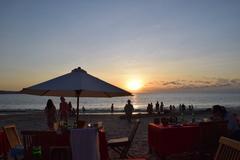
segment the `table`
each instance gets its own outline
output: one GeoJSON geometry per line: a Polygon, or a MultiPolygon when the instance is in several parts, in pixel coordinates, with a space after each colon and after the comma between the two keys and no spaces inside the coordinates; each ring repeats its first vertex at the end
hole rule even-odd
{"type": "Polygon", "coordinates": [[[165,157],[169,155],[174,154],[194,151],[198,146],[200,142],[200,127],[196,125],[188,126],[172,126],[170,125],[165,127],[157,124],[150,123],[148,126],[148,141],[150,150],[151,150],[155,152],[161,157],[165,157]]]}
{"type": "MultiPolygon", "coordinates": [[[[27,160],[31,160],[33,159],[32,154],[32,146],[41,146],[42,154],[42,159],[47,160],[49,159],[50,151],[50,147],[53,146],[57,147],[61,146],[70,147],[70,132],[68,131],[63,132],[60,134],[54,131],[22,131],[24,148],[25,148],[25,159],[27,160]]],[[[101,160],[108,160],[109,158],[107,147],[107,143],[104,130],[99,130],[99,144],[100,156],[101,160]]]]}
{"type": "Polygon", "coordinates": [[[7,138],[5,134],[1,129],[0,132],[0,155],[3,155],[6,159],[7,154],[10,149],[10,147],[8,143],[7,138]]]}

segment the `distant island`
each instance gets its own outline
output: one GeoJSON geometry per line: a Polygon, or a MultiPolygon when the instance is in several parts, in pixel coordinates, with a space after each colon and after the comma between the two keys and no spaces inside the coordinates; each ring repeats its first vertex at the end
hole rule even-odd
{"type": "Polygon", "coordinates": [[[0,94],[20,94],[20,91],[6,91],[0,90],[0,94]]]}

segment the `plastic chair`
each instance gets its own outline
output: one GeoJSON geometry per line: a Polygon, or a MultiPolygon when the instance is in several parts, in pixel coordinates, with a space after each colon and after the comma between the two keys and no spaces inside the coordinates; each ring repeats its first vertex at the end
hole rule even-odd
{"type": "Polygon", "coordinates": [[[240,158],[240,142],[235,140],[229,139],[231,138],[221,137],[219,141],[219,146],[214,160],[239,160],[240,158]]]}
{"type": "Polygon", "coordinates": [[[16,127],[15,125],[7,125],[2,127],[5,134],[6,134],[8,142],[10,146],[10,154],[15,160],[19,159],[17,157],[25,155],[24,154],[24,148],[19,137],[17,132],[16,127]]]}
{"type": "Polygon", "coordinates": [[[129,156],[128,152],[135,135],[136,132],[139,126],[140,122],[139,118],[138,121],[137,119],[135,123],[134,121],[134,124],[128,137],[124,137],[112,139],[108,140],[108,146],[116,152],[120,154],[120,158],[134,157],[130,155],[129,156]]]}

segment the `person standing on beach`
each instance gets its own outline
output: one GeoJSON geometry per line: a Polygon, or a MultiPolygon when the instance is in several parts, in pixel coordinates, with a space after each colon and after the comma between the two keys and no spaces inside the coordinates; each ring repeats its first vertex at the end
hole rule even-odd
{"type": "Polygon", "coordinates": [[[124,108],[125,113],[126,117],[126,118],[130,123],[132,118],[132,113],[134,110],[133,104],[132,106],[130,99],[129,101],[128,99],[127,103],[124,108]]]}
{"type": "Polygon", "coordinates": [[[158,100],[155,106],[155,109],[158,114],[160,114],[160,106],[158,100]]]}
{"type": "Polygon", "coordinates": [[[60,103],[59,112],[60,120],[63,121],[67,122],[68,121],[69,107],[66,101],[65,102],[65,98],[61,96],[60,98],[61,102],[60,103]]]}
{"type": "Polygon", "coordinates": [[[70,101],[69,100],[68,106],[69,110],[68,108],[69,112],[69,116],[72,116],[73,115],[72,110],[72,105],[70,101]]]}
{"type": "Polygon", "coordinates": [[[163,102],[161,102],[160,107],[160,112],[164,112],[164,106],[163,102]]]}
{"type": "Polygon", "coordinates": [[[84,106],[82,108],[82,113],[85,113],[86,110],[84,106]]]}
{"type": "Polygon", "coordinates": [[[54,122],[56,122],[56,110],[55,106],[50,98],[49,100],[48,98],[47,104],[44,111],[46,115],[47,119],[47,124],[49,129],[52,130],[53,130],[54,122]]]}

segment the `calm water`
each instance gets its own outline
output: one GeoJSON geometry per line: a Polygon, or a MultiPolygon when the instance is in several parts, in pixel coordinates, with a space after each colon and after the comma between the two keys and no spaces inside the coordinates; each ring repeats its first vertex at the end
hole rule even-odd
{"type": "MultiPolygon", "coordinates": [[[[186,105],[193,104],[195,108],[208,108],[215,104],[219,104],[223,105],[227,107],[240,107],[240,94],[236,93],[232,94],[228,93],[214,94],[216,93],[156,93],[152,93],[150,94],[134,94],[136,95],[131,97],[103,98],[80,98],[80,109],[83,105],[89,112],[108,112],[112,103],[114,103],[115,110],[122,110],[127,100],[127,99],[131,99],[133,103],[135,109],[145,110],[147,104],[151,102],[154,104],[158,101],[163,101],[166,106],[173,105],[177,106],[183,103],[186,105]]],[[[59,108],[59,104],[60,102],[59,97],[44,97],[40,96],[24,95],[16,95],[0,95],[0,110],[16,110],[21,109],[19,110],[32,109],[44,109],[47,101],[50,98],[54,101],[56,107],[59,108]]],[[[77,98],[70,98],[66,97],[66,101],[71,101],[74,107],[76,107],[77,98]]]]}

